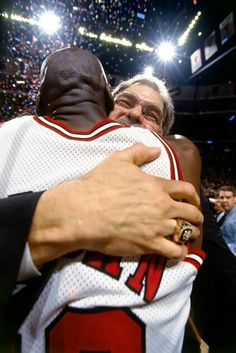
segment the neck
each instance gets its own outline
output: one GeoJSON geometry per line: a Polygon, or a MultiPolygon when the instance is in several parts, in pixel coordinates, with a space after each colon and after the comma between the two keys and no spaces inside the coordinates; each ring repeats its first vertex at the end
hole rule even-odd
{"type": "Polygon", "coordinates": [[[88,130],[94,126],[98,122],[106,118],[106,114],[104,110],[99,106],[93,103],[87,102],[85,103],[81,103],[74,106],[69,106],[61,107],[57,109],[49,116],[52,116],[54,120],[60,121],[66,124],[70,128],[76,130],[88,130]]]}

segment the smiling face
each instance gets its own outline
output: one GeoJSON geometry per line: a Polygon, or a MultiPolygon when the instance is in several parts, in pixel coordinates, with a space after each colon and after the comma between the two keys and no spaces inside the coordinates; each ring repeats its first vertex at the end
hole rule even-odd
{"type": "Polygon", "coordinates": [[[160,95],[157,91],[150,87],[144,84],[139,84],[137,83],[130,86],[126,89],[120,92],[115,98],[115,107],[108,117],[125,125],[133,125],[142,127],[161,134],[163,133],[163,102],[160,95]]]}

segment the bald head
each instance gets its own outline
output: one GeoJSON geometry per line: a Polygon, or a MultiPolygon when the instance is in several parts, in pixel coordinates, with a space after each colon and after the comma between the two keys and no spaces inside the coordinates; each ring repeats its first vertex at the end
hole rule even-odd
{"type": "Polygon", "coordinates": [[[40,99],[37,108],[37,113],[43,115],[47,114],[52,115],[54,111],[58,109],[63,110],[63,106],[70,107],[74,109],[76,105],[82,102],[92,100],[99,104],[104,106],[106,113],[114,106],[110,101],[108,89],[107,80],[102,66],[97,57],[87,50],[85,50],[78,48],[66,48],[54,52],[45,59],[41,67],[40,78],[40,99]]]}

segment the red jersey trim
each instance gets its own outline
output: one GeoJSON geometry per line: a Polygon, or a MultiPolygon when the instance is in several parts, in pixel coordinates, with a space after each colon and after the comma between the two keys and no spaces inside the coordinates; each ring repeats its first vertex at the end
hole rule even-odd
{"type": "Polygon", "coordinates": [[[165,143],[169,148],[172,153],[173,153],[176,164],[176,167],[178,171],[179,177],[180,180],[184,180],[183,174],[181,166],[178,155],[177,154],[175,150],[167,140],[163,137],[162,136],[163,143],[165,143]]]}
{"type": "Polygon", "coordinates": [[[187,255],[183,261],[191,264],[198,270],[203,263],[206,257],[206,255],[204,251],[200,249],[196,248],[197,249],[194,249],[187,255]]]}
{"type": "Polygon", "coordinates": [[[43,117],[41,116],[34,116],[33,118],[36,122],[45,127],[68,139],[74,140],[89,141],[93,140],[113,130],[126,127],[108,118],[101,121],[94,125],[90,130],[78,131],[73,130],[68,128],[66,124],[56,121],[48,116],[43,117]]]}
{"type": "Polygon", "coordinates": [[[171,145],[161,136],[158,134],[154,132],[153,133],[162,143],[162,144],[165,148],[168,155],[170,161],[171,173],[171,179],[178,180],[183,180],[183,175],[178,157],[175,151],[171,145]]]}

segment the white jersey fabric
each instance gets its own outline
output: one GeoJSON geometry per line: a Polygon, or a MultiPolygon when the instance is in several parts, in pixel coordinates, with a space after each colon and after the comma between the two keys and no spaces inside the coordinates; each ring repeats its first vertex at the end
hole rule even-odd
{"type": "MultiPolygon", "coordinates": [[[[184,261],[178,262],[154,255],[149,255],[138,257],[117,257],[107,256],[91,251],[82,251],[76,255],[64,257],[57,261],[56,268],[33,308],[20,328],[22,347],[21,353],[89,353],[93,352],[114,353],[181,353],[185,325],[190,311],[190,296],[193,281],[205,255],[200,249],[190,250],[184,261]]],[[[0,198],[26,191],[37,191],[50,188],[64,181],[76,179],[91,170],[110,153],[140,142],[150,146],[161,146],[161,154],[158,159],[143,166],[145,172],[168,179],[181,179],[181,173],[175,153],[163,138],[145,129],[134,127],[125,127],[109,119],[103,120],[88,131],[78,132],[70,130],[66,126],[47,117],[36,117],[28,116],[18,118],[3,124],[0,128],[1,173],[0,188],[0,198]]]]}

